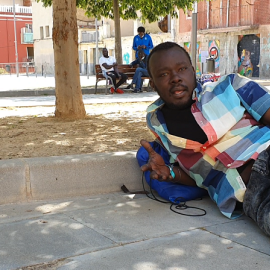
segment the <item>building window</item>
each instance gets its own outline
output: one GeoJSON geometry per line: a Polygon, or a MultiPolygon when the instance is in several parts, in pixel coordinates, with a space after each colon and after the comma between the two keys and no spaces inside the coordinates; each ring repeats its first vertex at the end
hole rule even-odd
{"type": "Polygon", "coordinates": [[[50,35],[49,26],[45,26],[45,29],[46,37],[50,37],[50,35]]]}
{"type": "Polygon", "coordinates": [[[44,32],[43,27],[40,27],[40,39],[44,39],[44,32]]]}
{"type": "Polygon", "coordinates": [[[32,33],[33,32],[32,29],[32,24],[25,24],[25,29],[26,33],[32,33]]]}

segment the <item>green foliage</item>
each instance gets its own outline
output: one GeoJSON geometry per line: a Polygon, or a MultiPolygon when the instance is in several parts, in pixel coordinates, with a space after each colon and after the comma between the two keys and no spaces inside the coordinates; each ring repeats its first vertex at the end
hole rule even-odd
{"type": "MultiPolygon", "coordinates": [[[[165,16],[169,14],[173,17],[177,17],[176,9],[192,9],[192,5],[196,0],[118,0],[120,17],[125,20],[130,19],[134,19],[139,18],[143,21],[148,20],[151,24],[151,22],[158,21],[160,17],[165,16]],[[140,13],[140,17],[138,17],[138,10],[140,13]]],[[[100,19],[102,16],[107,18],[114,19],[113,8],[113,0],[76,0],[77,6],[86,10],[86,15],[100,19]]],[[[52,5],[53,0],[35,0],[38,2],[42,2],[45,7],[52,5]]]]}

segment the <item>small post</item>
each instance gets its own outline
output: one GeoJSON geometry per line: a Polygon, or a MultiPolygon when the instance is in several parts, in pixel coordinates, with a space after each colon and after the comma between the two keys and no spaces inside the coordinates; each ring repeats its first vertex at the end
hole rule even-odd
{"type": "Polygon", "coordinates": [[[191,56],[192,64],[196,71],[197,65],[196,61],[197,43],[197,2],[194,2],[193,6],[192,17],[192,23],[191,40],[191,56]]]}

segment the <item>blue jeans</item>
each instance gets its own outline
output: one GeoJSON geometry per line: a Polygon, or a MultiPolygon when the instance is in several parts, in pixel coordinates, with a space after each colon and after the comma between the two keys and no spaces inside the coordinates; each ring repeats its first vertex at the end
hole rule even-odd
{"type": "Polygon", "coordinates": [[[142,85],[143,81],[141,78],[141,77],[148,76],[149,76],[149,75],[146,69],[140,67],[136,68],[136,69],[135,73],[133,77],[132,83],[135,84],[135,89],[141,90],[142,85]]]}
{"type": "Polygon", "coordinates": [[[270,170],[270,146],[267,149],[260,153],[257,159],[254,163],[252,169],[251,175],[248,183],[244,198],[243,205],[243,209],[246,215],[253,219],[264,233],[270,236],[270,170]]]}

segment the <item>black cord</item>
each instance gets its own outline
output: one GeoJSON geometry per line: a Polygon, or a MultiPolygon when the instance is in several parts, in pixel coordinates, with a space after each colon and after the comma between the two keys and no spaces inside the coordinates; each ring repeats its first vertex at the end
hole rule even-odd
{"type": "MultiPolygon", "coordinates": [[[[166,201],[158,199],[154,194],[151,185],[152,180],[150,177],[150,185],[149,183],[150,188],[150,192],[152,196],[152,197],[147,194],[144,183],[144,171],[142,174],[142,183],[143,189],[146,194],[147,197],[153,200],[157,201],[161,203],[170,203],[170,210],[178,214],[188,216],[203,216],[207,214],[206,210],[202,209],[203,208],[188,206],[186,203],[186,199],[182,197],[177,197],[174,202],[166,201]],[[194,209],[204,212],[201,214],[188,214],[179,212],[188,209],[194,209]],[[178,202],[179,201],[181,202],[178,202]],[[176,211],[177,210],[179,211],[176,211]]],[[[202,199],[201,197],[200,199],[202,199]]]]}

